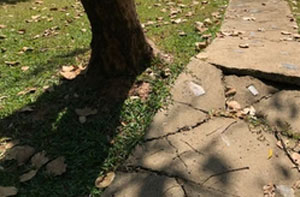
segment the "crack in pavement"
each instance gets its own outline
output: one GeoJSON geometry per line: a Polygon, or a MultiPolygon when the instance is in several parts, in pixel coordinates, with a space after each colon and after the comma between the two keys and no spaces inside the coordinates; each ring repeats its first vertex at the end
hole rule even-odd
{"type": "MultiPolygon", "coordinates": [[[[120,167],[118,170],[121,172],[125,173],[129,173],[136,172],[134,173],[146,172],[157,175],[158,176],[164,176],[170,178],[177,180],[176,181],[181,187],[184,191],[185,194],[189,194],[188,193],[183,185],[185,183],[189,184],[188,183],[192,184],[197,185],[204,188],[208,190],[217,191],[215,192],[220,192],[223,194],[229,195],[233,197],[240,197],[240,196],[230,193],[226,192],[222,190],[218,189],[208,186],[204,186],[203,183],[199,183],[189,179],[176,175],[168,173],[164,171],[161,171],[145,167],[138,165],[136,166],[132,165],[128,165],[126,166],[120,167]]],[[[225,172],[220,173],[213,175],[210,176],[210,178],[216,176],[223,174],[232,172],[236,171],[245,170],[243,169],[248,167],[243,167],[245,168],[241,168],[229,170],[225,172]]]]}
{"type": "Polygon", "coordinates": [[[185,162],[181,157],[179,153],[179,152],[178,148],[174,145],[172,143],[168,138],[167,136],[166,139],[166,140],[171,147],[175,150],[176,156],[175,158],[178,158],[188,171],[188,166],[185,162]]]}
{"type": "Polygon", "coordinates": [[[184,197],[189,197],[189,196],[184,186],[184,184],[179,180],[181,179],[176,178],[175,179],[177,183],[181,188],[184,194],[184,197]]]}
{"type": "Polygon", "coordinates": [[[211,119],[211,117],[208,117],[198,122],[193,125],[189,126],[186,125],[180,128],[173,132],[168,133],[164,135],[157,137],[149,138],[144,140],[143,142],[145,143],[150,142],[156,140],[163,139],[168,137],[174,135],[184,132],[187,132],[192,130],[200,126],[205,123],[211,119]]]}
{"type": "Polygon", "coordinates": [[[209,113],[207,110],[201,109],[193,106],[192,104],[183,102],[182,101],[178,101],[174,100],[174,102],[187,106],[193,109],[201,112],[208,115],[209,113]]]}

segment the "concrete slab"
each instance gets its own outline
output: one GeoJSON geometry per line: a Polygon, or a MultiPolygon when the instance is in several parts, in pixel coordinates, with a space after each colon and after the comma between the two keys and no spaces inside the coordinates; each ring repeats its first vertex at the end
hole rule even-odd
{"type": "Polygon", "coordinates": [[[282,129],[284,130],[289,129],[287,125],[287,123],[292,127],[291,131],[295,133],[300,134],[300,91],[282,91],[278,93],[277,93],[270,98],[269,99],[265,99],[261,101],[255,105],[254,106],[258,113],[263,114],[271,124],[272,125],[277,126],[282,129]]]}
{"type": "Polygon", "coordinates": [[[130,173],[126,173],[118,172],[115,179],[112,184],[101,196],[106,197],[184,197],[184,193],[180,186],[175,179],[170,178],[163,176],[159,176],[154,174],[146,173],[136,173],[134,172],[130,173]]]}
{"type": "Polygon", "coordinates": [[[233,30],[244,31],[240,36],[227,36],[215,39],[211,45],[206,50],[208,57],[207,61],[229,72],[244,74],[249,74],[276,81],[300,85],[300,42],[294,41],[283,41],[282,39],[290,38],[293,35],[282,35],[282,30],[294,34],[299,30],[292,28],[296,25],[295,21],[290,21],[292,14],[286,1],[282,0],[251,1],[237,0],[232,0],[228,8],[226,15],[227,17],[221,29],[223,31],[233,30]],[[249,48],[244,48],[238,47],[242,44],[248,44],[249,48]],[[263,32],[258,32],[258,29],[263,29],[263,32]],[[263,1],[266,5],[262,5],[263,1]]]}
{"type": "Polygon", "coordinates": [[[275,137],[269,134],[264,134],[266,141],[258,141],[258,135],[250,132],[246,123],[238,121],[236,124],[232,124],[234,120],[217,118],[210,121],[193,130],[172,135],[167,138],[156,140],[146,143],[143,147],[141,146],[134,152],[130,160],[126,165],[135,166],[141,166],[145,168],[166,173],[175,176],[180,177],[184,180],[189,180],[184,183],[190,189],[191,195],[201,191],[201,196],[223,196],[219,193],[227,194],[225,196],[238,196],[249,197],[262,195],[262,187],[270,182],[277,184],[292,185],[298,178],[298,172],[291,169],[292,165],[285,155],[284,152],[276,147],[276,141],[275,137]],[[271,148],[273,152],[273,157],[268,160],[268,154],[271,148]]]}
{"type": "Polygon", "coordinates": [[[167,110],[161,111],[160,111],[155,115],[151,124],[145,136],[145,139],[155,138],[163,136],[168,134],[174,132],[183,127],[186,127],[194,125],[198,122],[200,122],[205,119],[207,115],[204,113],[198,110],[196,110],[186,105],[174,102],[176,103],[169,105],[167,110]]]}
{"type": "Polygon", "coordinates": [[[273,94],[278,91],[278,89],[264,83],[261,80],[248,76],[239,77],[235,75],[224,76],[224,82],[226,87],[236,88],[236,93],[233,97],[233,100],[237,101],[242,107],[243,108],[251,105],[265,97],[273,94]],[[249,86],[253,86],[258,91],[258,95],[254,95],[250,92],[248,88],[249,86]]]}
{"type": "Polygon", "coordinates": [[[192,60],[187,66],[187,72],[181,74],[176,81],[174,86],[171,91],[174,101],[188,104],[194,107],[208,111],[212,109],[224,108],[225,104],[224,88],[222,82],[222,72],[217,68],[202,61],[196,59],[192,59],[192,60]]]}

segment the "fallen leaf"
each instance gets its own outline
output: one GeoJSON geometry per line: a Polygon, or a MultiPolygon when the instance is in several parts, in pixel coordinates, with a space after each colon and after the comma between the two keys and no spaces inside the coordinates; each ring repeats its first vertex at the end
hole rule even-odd
{"type": "Polygon", "coordinates": [[[38,88],[33,87],[29,87],[25,89],[26,90],[21,91],[18,93],[16,94],[19,96],[29,94],[35,93],[37,89],[38,88]]]}
{"type": "Polygon", "coordinates": [[[269,149],[268,154],[268,158],[267,156],[268,160],[272,158],[273,154],[273,150],[271,149],[269,149]]]}
{"type": "Polygon", "coordinates": [[[237,111],[241,110],[241,106],[238,102],[233,100],[234,101],[227,101],[226,104],[227,106],[230,110],[237,111]]]}
{"type": "Polygon", "coordinates": [[[25,182],[30,180],[37,174],[38,170],[30,170],[30,171],[20,176],[19,179],[20,182],[25,182]]]}
{"type": "Polygon", "coordinates": [[[206,48],[207,44],[207,42],[196,42],[195,45],[195,49],[199,51],[200,50],[206,48]]]}
{"type": "Polygon", "coordinates": [[[281,31],[281,34],[284,35],[291,35],[293,33],[286,31],[281,31]]]}
{"type": "Polygon", "coordinates": [[[230,87],[229,89],[228,87],[225,93],[225,94],[226,97],[233,96],[237,93],[235,92],[237,92],[235,88],[230,87]]]}
{"type": "Polygon", "coordinates": [[[299,165],[300,165],[300,154],[295,152],[293,152],[293,154],[291,156],[295,162],[299,165]]]}
{"type": "Polygon", "coordinates": [[[31,47],[23,47],[22,50],[24,52],[32,52],[34,49],[31,47]]]}
{"type": "Polygon", "coordinates": [[[246,44],[240,44],[239,47],[242,48],[249,48],[249,44],[245,43],[246,44]]]}
{"type": "Polygon", "coordinates": [[[22,66],[21,69],[24,73],[26,71],[31,67],[27,66],[22,66]]]}
{"type": "Polygon", "coordinates": [[[270,184],[263,186],[263,191],[264,197],[275,197],[275,192],[276,188],[274,184],[270,183],[270,184]]]}
{"type": "Polygon", "coordinates": [[[47,164],[46,169],[49,174],[51,174],[55,176],[57,176],[61,175],[66,172],[66,167],[68,166],[64,163],[65,159],[62,155],[61,157],[59,157],[47,164]]]}
{"type": "Polygon", "coordinates": [[[15,196],[18,192],[17,188],[11,186],[9,187],[0,186],[0,197],[2,197],[15,196]]]}
{"type": "Polygon", "coordinates": [[[5,61],[4,63],[9,66],[16,66],[20,64],[20,62],[18,61],[5,61]]]}
{"type": "Polygon", "coordinates": [[[60,75],[64,77],[65,79],[72,80],[76,78],[81,72],[81,69],[79,67],[73,66],[63,66],[60,72],[60,75]]]}
{"type": "Polygon", "coordinates": [[[20,112],[31,112],[35,110],[31,107],[29,106],[25,106],[27,107],[23,107],[23,108],[18,111],[20,112]]]}
{"type": "Polygon", "coordinates": [[[85,117],[90,115],[94,115],[98,113],[98,110],[96,109],[94,109],[86,107],[85,108],[79,109],[75,109],[76,114],[79,116],[85,116],[85,117]]]}
{"type": "Polygon", "coordinates": [[[204,20],[204,25],[208,26],[213,24],[213,23],[210,18],[208,18],[204,20]]]}
{"type": "Polygon", "coordinates": [[[23,145],[25,146],[16,146],[6,152],[5,157],[6,160],[17,160],[17,162],[19,166],[24,164],[34,153],[35,149],[32,147],[28,145],[23,145]]]}
{"type": "Polygon", "coordinates": [[[137,89],[137,91],[136,89],[138,95],[143,101],[147,99],[151,90],[151,85],[149,83],[145,82],[143,82],[137,89]]]}
{"type": "Polygon", "coordinates": [[[6,25],[0,24],[0,29],[2,29],[6,28],[6,25]]]}
{"type": "Polygon", "coordinates": [[[105,175],[101,176],[100,176],[96,179],[95,184],[96,187],[99,188],[105,188],[109,186],[113,181],[115,177],[115,173],[114,172],[110,172],[105,175]]]}
{"type": "Polygon", "coordinates": [[[79,116],[79,122],[82,124],[84,124],[87,120],[86,116],[79,116]]]}
{"type": "Polygon", "coordinates": [[[7,36],[2,34],[0,34],[0,40],[6,39],[7,36]]]}
{"type": "Polygon", "coordinates": [[[39,169],[49,161],[49,159],[50,158],[46,157],[46,152],[44,151],[37,153],[31,158],[32,167],[33,166],[37,169],[39,169]]]}

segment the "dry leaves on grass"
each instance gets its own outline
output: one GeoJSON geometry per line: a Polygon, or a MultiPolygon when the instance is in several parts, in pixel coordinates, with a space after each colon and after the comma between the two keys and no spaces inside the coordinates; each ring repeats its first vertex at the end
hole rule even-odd
{"type": "Polygon", "coordinates": [[[34,148],[28,145],[23,145],[25,146],[16,146],[6,152],[5,157],[6,160],[16,160],[19,166],[22,165],[27,162],[29,158],[34,154],[35,150],[34,148]]]}
{"type": "Polygon", "coordinates": [[[129,92],[129,96],[139,96],[143,102],[144,101],[147,100],[152,89],[150,83],[144,82],[140,82],[142,83],[135,84],[131,90],[129,92]]]}
{"type": "Polygon", "coordinates": [[[15,196],[18,192],[17,188],[11,186],[9,187],[0,186],[0,197],[2,197],[15,196]]]}
{"type": "Polygon", "coordinates": [[[95,186],[98,188],[105,188],[109,186],[113,181],[115,177],[115,173],[114,172],[110,172],[102,176],[100,176],[98,177],[95,182],[95,186]]]}
{"type": "Polygon", "coordinates": [[[52,176],[57,176],[61,175],[66,172],[67,165],[63,162],[65,162],[65,158],[62,156],[59,157],[52,161],[48,163],[46,167],[46,171],[50,174],[54,175],[52,176]]]}

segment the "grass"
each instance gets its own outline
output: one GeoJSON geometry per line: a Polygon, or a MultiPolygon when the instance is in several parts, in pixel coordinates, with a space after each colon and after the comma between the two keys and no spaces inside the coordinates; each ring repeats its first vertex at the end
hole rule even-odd
{"type": "MultiPolygon", "coordinates": [[[[49,158],[53,159],[59,156],[64,156],[68,165],[66,173],[58,177],[49,176],[43,167],[32,180],[24,183],[19,182],[18,177],[29,169],[30,165],[17,166],[15,161],[0,161],[0,165],[5,169],[0,171],[0,186],[14,186],[18,188],[18,196],[100,196],[102,191],[95,188],[94,181],[99,174],[115,170],[128,156],[136,144],[140,142],[156,111],[165,106],[168,100],[170,86],[192,56],[196,54],[194,43],[204,40],[194,29],[194,21],[202,21],[207,18],[212,18],[211,13],[219,11],[222,15],[227,0],[213,0],[205,5],[199,4],[192,7],[181,8],[183,12],[177,15],[183,18],[187,12],[194,11],[194,15],[188,18],[187,22],[179,24],[157,25],[146,26],[147,34],[163,51],[174,55],[174,62],[169,65],[165,65],[155,59],[150,67],[155,77],[151,77],[145,72],[128,83],[123,83],[124,79],[104,81],[100,88],[90,87],[85,86],[85,77],[79,77],[72,81],[66,81],[61,79],[57,71],[64,65],[78,65],[87,63],[89,52],[89,44],[91,37],[88,21],[79,1],[71,0],[62,1],[54,0],[47,0],[41,4],[37,1],[0,1],[0,23],[7,26],[0,31],[3,38],[0,42],[0,119],[0,139],[8,138],[20,140],[20,144],[26,144],[35,148],[36,152],[45,150],[49,158]],[[152,90],[147,100],[127,98],[127,94],[132,84],[145,81],[151,84],[152,90]],[[83,124],[79,123],[75,109],[87,106],[98,110],[97,114],[88,118],[87,122],[83,124]],[[23,90],[33,87],[37,89],[33,92],[23,95],[18,94],[23,90]],[[172,74],[168,77],[162,75],[163,70],[168,68],[172,74]],[[21,53],[23,47],[30,47],[34,50],[21,53]],[[22,112],[23,107],[31,107],[33,111],[22,112]],[[179,36],[178,31],[184,31],[187,36],[179,36]],[[15,65],[7,65],[7,61],[19,63],[15,65]],[[51,87],[52,91],[46,91],[45,87],[51,87]]],[[[167,13],[162,13],[161,9],[169,7],[167,1],[137,0],[137,9],[142,23],[145,24],[149,21],[156,21],[157,17],[163,17],[165,21],[171,22],[167,13]],[[157,6],[158,1],[162,6],[157,6]]],[[[213,23],[205,34],[210,33],[214,37],[221,23],[213,23]]],[[[190,5],[193,0],[183,0],[176,4],[190,5]]]]}
{"type": "MultiPolygon", "coordinates": [[[[295,0],[288,0],[288,2],[293,13],[295,18],[299,28],[300,24],[300,2],[295,0]]],[[[300,34],[300,29],[299,32],[300,34]]]]}

